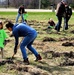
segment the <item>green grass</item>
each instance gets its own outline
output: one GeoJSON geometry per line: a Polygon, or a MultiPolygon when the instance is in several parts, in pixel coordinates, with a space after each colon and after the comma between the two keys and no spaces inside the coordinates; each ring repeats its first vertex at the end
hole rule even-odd
{"type": "Polygon", "coordinates": [[[16,15],[18,13],[16,12],[0,12],[0,15],[16,15]]]}
{"type": "MultiPolygon", "coordinates": [[[[57,18],[55,12],[28,12],[28,20],[33,20],[44,21],[48,21],[49,18],[51,18],[56,22],[57,22],[57,18]]],[[[8,18],[9,15],[9,19],[12,18],[14,18],[15,19],[17,15],[17,12],[0,12],[0,17],[4,17],[8,18]]],[[[73,24],[74,16],[74,12],[69,22],[71,24],[73,24]]]]}
{"type": "MultiPolygon", "coordinates": [[[[55,12],[28,12],[28,20],[33,20],[44,21],[48,21],[49,18],[51,18],[56,22],[57,22],[57,18],[55,12]]],[[[0,15],[1,17],[5,17],[9,18],[7,17],[8,15],[10,19],[11,18],[14,17],[14,20],[16,18],[17,14],[17,12],[0,12],[0,15]],[[10,17],[10,16],[11,16],[12,17],[10,17]]],[[[70,20],[71,25],[72,24],[74,19],[74,12],[70,20]]]]}
{"type": "Polygon", "coordinates": [[[42,20],[40,21],[44,20],[48,20],[50,18],[56,19],[56,15],[54,18],[55,13],[49,12],[32,12],[27,14],[29,14],[29,19],[32,20],[30,19],[42,20]],[[30,17],[30,15],[31,15],[31,16],[30,17]]]}
{"type": "MultiPolygon", "coordinates": [[[[45,20],[43,21],[50,19],[48,18],[53,18],[55,21],[56,18],[55,13],[49,12],[28,12],[28,20],[36,20],[40,21],[41,20],[45,20]]],[[[17,12],[0,12],[0,14],[3,18],[4,17],[10,16],[13,17],[13,15],[15,19],[17,17],[15,17],[17,14],[17,12]]],[[[10,18],[11,17],[9,17],[9,18],[10,18]]]]}
{"type": "MultiPolygon", "coordinates": [[[[73,24],[74,26],[74,12],[73,14],[70,20],[69,19],[69,24],[70,26],[68,31],[64,32],[62,31],[60,35],[53,33],[56,32],[52,30],[52,33],[54,34],[47,34],[45,30],[43,33],[43,29],[46,28],[47,28],[47,23],[50,17],[51,18],[55,21],[56,24],[58,20],[57,19],[55,12],[28,12],[28,21],[36,20],[35,21],[35,22],[32,23],[34,24],[33,27],[37,28],[35,29],[41,33],[38,35],[38,39],[42,40],[43,38],[47,36],[50,37],[58,38],[61,37],[74,37],[74,35],[69,32],[74,29],[73,24]],[[37,23],[40,25],[37,25],[36,21],[41,22],[44,22],[43,26],[42,23],[37,23]],[[40,26],[40,28],[37,27],[40,26]],[[44,34],[41,34],[42,33],[44,34]]],[[[17,12],[0,12],[0,18],[3,18],[11,20],[12,20],[14,23],[17,15],[17,12]]],[[[62,27],[63,27],[63,23],[62,22],[62,27]]],[[[65,21],[61,21],[63,22],[65,21]]],[[[50,32],[50,31],[49,30],[49,32],[50,32]]]]}
{"type": "MultiPolygon", "coordinates": [[[[31,66],[33,66],[33,67],[29,69],[31,69],[36,66],[36,68],[42,69],[44,71],[48,71],[50,74],[57,75],[57,74],[64,75],[64,73],[67,75],[71,75],[69,74],[72,73],[73,71],[73,67],[68,67],[69,66],[65,67],[66,66],[62,67],[57,66],[59,62],[59,65],[61,61],[62,62],[64,60],[63,57],[59,58],[49,58],[51,57],[49,53],[49,51],[48,54],[44,52],[48,51],[53,50],[58,51],[63,50],[61,51],[68,50],[66,51],[73,50],[73,46],[72,48],[70,47],[66,48],[68,47],[61,47],[62,41],[59,41],[59,44],[55,42],[54,42],[55,44],[55,45],[51,46],[52,42],[51,43],[51,44],[47,42],[41,42],[44,38],[45,37],[51,37],[55,39],[61,38],[62,37],[73,38],[74,36],[74,34],[70,33],[73,29],[74,31],[74,12],[69,22],[69,29],[66,31],[62,31],[62,27],[61,30],[60,34],[56,34],[54,29],[52,30],[51,31],[52,32],[50,35],[50,30],[49,32],[48,30],[49,33],[46,32],[48,31],[43,30],[43,29],[47,28],[48,25],[47,24],[49,18],[52,18],[57,24],[57,20],[58,21],[56,16],[54,12],[53,13],[51,12],[28,12],[29,16],[28,15],[28,19],[30,22],[28,23],[32,23],[31,25],[34,29],[35,27],[38,32],[39,32],[37,37],[36,39],[37,41],[35,42],[36,46],[35,44],[37,51],[38,49],[39,53],[41,53],[43,57],[42,57],[44,60],[40,62],[35,62],[31,59],[33,59],[32,54],[29,54],[29,55],[31,62],[31,66]],[[33,21],[33,24],[31,20],[35,20],[37,21],[33,21]],[[44,22],[45,23],[40,23],[40,22],[44,22]],[[56,45],[57,46],[55,49],[55,46],[56,45]],[[45,56],[48,55],[47,57],[45,56]],[[72,68],[72,71],[71,69],[72,68]],[[71,70],[71,72],[70,71],[71,70]]],[[[9,75],[7,74],[12,75],[10,74],[15,75],[23,75],[24,73],[28,73],[28,72],[18,71],[17,68],[25,66],[26,65],[24,65],[19,62],[20,63],[16,63],[17,59],[22,61],[21,57],[20,54],[21,56],[20,50],[17,51],[19,51],[16,57],[17,57],[16,62],[14,59],[15,64],[7,64],[7,63],[4,65],[0,66],[0,74],[3,73],[6,75],[6,74],[9,75]],[[13,68],[11,71],[11,67],[13,68]],[[15,67],[16,65],[16,69],[15,67]]],[[[13,20],[14,23],[17,15],[17,12],[0,12],[0,19],[4,21],[6,19],[13,20]]],[[[10,37],[11,38],[11,42],[8,43],[4,49],[6,50],[6,52],[5,56],[7,57],[11,57],[13,52],[13,48],[12,50],[14,43],[13,39],[14,38],[10,37]]],[[[41,75],[49,75],[45,72],[46,73],[42,72],[45,73],[41,75]]],[[[29,73],[33,73],[33,71],[30,72],[30,70],[29,73]]],[[[63,22],[62,25],[63,27],[63,22]]],[[[71,74],[72,75],[74,75],[74,74],[71,74]]]]}

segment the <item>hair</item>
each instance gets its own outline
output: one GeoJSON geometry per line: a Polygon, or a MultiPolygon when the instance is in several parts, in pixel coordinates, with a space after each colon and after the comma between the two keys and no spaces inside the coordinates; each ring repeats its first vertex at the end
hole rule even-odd
{"type": "Polygon", "coordinates": [[[1,20],[0,23],[1,27],[2,26],[0,29],[3,29],[3,24],[1,20]]]}
{"type": "Polygon", "coordinates": [[[2,24],[2,21],[0,21],[0,24],[2,24]]]}
{"type": "Polygon", "coordinates": [[[10,22],[9,21],[6,25],[6,28],[10,28],[8,27],[13,28],[14,24],[10,22]]]}
{"type": "Polygon", "coordinates": [[[62,0],[62,3],[63,1],[66,5],[68,3],[67,0],[62,0]]]}
{"type": "Polygon", "coordinates": [[[20,5],[20,7],[24,7],[24,5],[20,5]]]}
{"type": "Polygon", "coordinates": [[[23,12],[26,13],[27,13],[27,11],[23,12]]]}

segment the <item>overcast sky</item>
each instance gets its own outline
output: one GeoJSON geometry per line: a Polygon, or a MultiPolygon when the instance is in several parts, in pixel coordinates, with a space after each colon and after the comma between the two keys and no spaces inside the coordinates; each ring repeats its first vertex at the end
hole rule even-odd
{"type": "Polygon", "coordinates": [[[0,0],[0,2],[6,1],[4,0],[0,0]]]}

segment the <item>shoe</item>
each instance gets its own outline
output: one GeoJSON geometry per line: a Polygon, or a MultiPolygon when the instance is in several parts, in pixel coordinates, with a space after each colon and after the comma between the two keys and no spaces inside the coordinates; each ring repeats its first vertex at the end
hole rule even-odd
{"type": "Polygon", "coordinates": [[[68,30],[68,28],[65,28],[65,30],[68,30]]]}
{"type": "Polygon", "coordinates": [[[26,60],[25,58],[23,62],[25,63],[25,65],[29,65],[29,62],[28,57],[26,60]]]}
{"type": "Polygon", "coordinates": [[[35,62],[36,61],[42,60],[42,56],[41,58],[40,53],[36,58],[35,62]]]}
{"type": "Polygon", "coordinates": [[[53,28],[56,30],[57,30],[57,27],[53,28]]]}

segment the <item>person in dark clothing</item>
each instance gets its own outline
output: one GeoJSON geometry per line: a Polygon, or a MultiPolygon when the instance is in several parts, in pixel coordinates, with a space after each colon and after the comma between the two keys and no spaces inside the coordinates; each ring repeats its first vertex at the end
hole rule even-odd
{"type": "Polygon", "coordinates": [[[70,6],[67,4],[65,6],[66,13],[64,18],[65,22],[64,20],[65,24],[64,22],[65,26],[65,30],[69,29],[68,28],[68,22],[70,19],[72,14],[72,10],[70,6]]]}
{"type": "Polygon", "coordinates": [[[18,23],[18,20],[21,15],[22,21],[23,22],[24,22],[24,18],[23,15],[25,11],[24,5],[21,5],[18,10],[18,13],[16,19],[16,23],[18,23]]]}
{"type": "Polygon", "coordinates": [[[62,19],[63,15],[64,17],[65,9],[65,4],[67,3],[66,0],[62,0],[59,4],[58,2],[56,13],[57,19],[58,17],[58,22],[56,26],[55,27],[55,31],[56,29],[58,33],[59,32],[61,27],[62,19]]]}
{"type": "Polygon", "coordinates": [[[24,22],[19,24],[13,25],[12,23],[8,22],[6,25],[6,27],[10,32],[11,30],[15,38],[15,44],[13,57],[17,52],[18,45],[19,39],[19,37],[23,37],[23,40],[21,42],[20,47],[24,61],[26,64],[29,64],[29,60],[28,60],[26,51],[26,47],[35,55],[36,59],[36,61],[37,61],[42,59],[40,55],[39,53],[38,55],[38,51],[37,53],[36,49],[33,48],[32,45],[37,36],[37,34],[36,30],[28,25],[24,22]]]}

